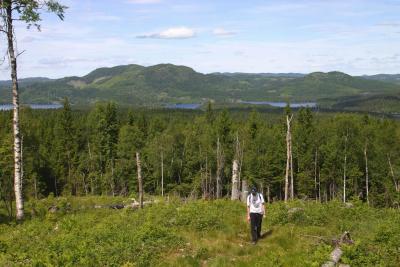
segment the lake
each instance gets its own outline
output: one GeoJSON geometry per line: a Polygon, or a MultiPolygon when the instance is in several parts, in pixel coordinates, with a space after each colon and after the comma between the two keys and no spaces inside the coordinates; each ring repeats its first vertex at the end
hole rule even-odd
{"type": "MultiPolygon", "coordinates": [[[[240,103],[246,104],[259,105],[269,105],[275,107],[282,107],[280,108],[286,107],[287,103],[285,102],[280,102],[262,101],[241,101],[240,103]]],[[[297,103],[290,103],[290,107],[294,108],[307,107],[316,107],[318,103],[314,102],[299,102],[297,103]]]]}
{"type": "MultiPolygon", "coordinates": [[[[62,105],[60,104],[21,104],[21,107],[26,106],[28,106],[33,109],[57,109],[62,108],[62,105]]],[[[4,111],[11,110],[13,109],[13,105],[11,104],[0,104],[0,111],[4,111]]]]}
{"type": "Polygon", "coordinates": [[[186,104],[180,103],[178,104],[168,104],[167,103],[166,108],[173,109],[198,109],[200,108],[202,104],[198,103],[190,103],[186,104]]]}

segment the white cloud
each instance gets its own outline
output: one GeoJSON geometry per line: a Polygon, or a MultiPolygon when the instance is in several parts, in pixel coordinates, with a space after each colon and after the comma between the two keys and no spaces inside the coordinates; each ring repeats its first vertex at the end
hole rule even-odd
{"type": "Polygon", "coordinates": [[[223,28],[217,28],[213,30],[213,34],[216,36],[224,37],[236,35],[237,33],[233,31],[229,31],[223,28]]]}
{"type": "Polygon", "coordinates": [[[126,2],[134,4],[154,4],[159,3],[162,1],[160,0],[129,0],[126,2]]]}
{"type": "Polygon", "coordinates": [[[195,32],[193,29],[185,27],[173,27],[157,33],[153,33],[141,35],[137,36],[137,38],[147,38],[166,39],[184,39],[191,38],[195,36],[195,32]]]}

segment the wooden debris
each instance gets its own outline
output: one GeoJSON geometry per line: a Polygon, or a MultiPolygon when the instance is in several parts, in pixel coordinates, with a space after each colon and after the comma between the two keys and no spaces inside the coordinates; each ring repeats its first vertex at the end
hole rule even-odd
{"type": "MultiPolygon", "coordinates": [[[[335,246],[334,250],[332,251],[330,256],[330,260],[326,262],[321,266],[323,267],[330,267],[337,266],[343,253],[342,248],[341,250],[341,245],[346,244],[353,244],[354,242],[351,238],[350,234],[347,230],[339,237],[341,238],[332,240],[332,242],[335,246]]],[[[338,266],[347,266],[342,264],[338,266]]]]}

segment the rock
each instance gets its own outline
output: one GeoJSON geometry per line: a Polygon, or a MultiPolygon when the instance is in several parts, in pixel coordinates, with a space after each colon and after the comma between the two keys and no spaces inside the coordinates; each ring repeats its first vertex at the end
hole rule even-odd
{"type": "Polygon", "coordinates": [[[346,209],[347,208],[352,208],[354,206],[353,203],[347,202],[345,204],[346,209]]]}
{"type": "Polygon", "coordinates": [[[51,206],[48,210],[50,213],[54,213],[58,211],[60,209],[56,206],[55,205],[51,206]]]}
{"type": "Polygon", "coordinates": [[[343,253],[343,252],[340,247],[336,247],[331,253],[331,259],[334,263],[338,263],[343,253]]]}
{"type": "Polygon", "coordinates": [[[329,262],[325,262],[322,266],[321,264],[321,267],[335,267],[335,263],[331,261],[327,261],[329,262]]]}
{"type": "Polygon", "coordinates": [[[110,205],[110,208],[113,209],[123,209],[125,206],[122,204],[113,204],[115,205],[110,205]]]}
{"type": "Polygon", "coordinates": [[[301,211],[304,211],[304,209],[299,207],[293,207],[295,208],[290,208],[288,211],[289,214],[293,214],[301,211]]]}

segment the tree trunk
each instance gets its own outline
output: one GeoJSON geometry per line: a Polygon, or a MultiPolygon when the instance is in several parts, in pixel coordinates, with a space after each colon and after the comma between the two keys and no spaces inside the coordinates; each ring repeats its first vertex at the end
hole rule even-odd
{"type": "Polygon", "coordinates": [[[112,159],[111,164],[111,170],[110,185],[112,193],[113,198],[115,195],[115,189],[114,174],[114,159],[112,159]]]}
{"type": "Polygon", "coordinates": [[[319,168],[318,173],[318,198],[321,203],[321,172],[319,168]]]}
{"type": "Polygon", "coordinates": [[[164,171],[163,156],[163,150],[161,153],[161,191],[163,197],[164,195],[164,171]]]}
{"type": "Polygon", "coordinates": [[[268,183],[267,188],[267,202],[270,203],[271,203],[270,194],[270,186],[268,183]]]}
{"type": "Polygon", "coordinates": [[[367,150],[367,146],[366,144],[364,150],[365,166],[365,177],[366,181],[365,179],[366,185],[366,199],[368,206],[369,204],[369,181],[368,164],[367,150]]]}
{"type": "Polygon", "coordinates": [[[233,162],[232,175],[232,189],[231,200],[235,200],[239,199],[238,181],[238,160],[236,159],[235,158],[233,162]]]}
{"type": "Polygon", "coordinates": [[[139,152],[136,152],[137,171],[138,184],[139,198],[139,202],[140,208],[143,208],[143,182],[141,169],[141,165],[140,156],[139,152]]]}
{"type": "Polygon", "coordinates": [[[247,197],[249,193],[248,185],[247,180],[242,180],[242,186],[241,197],[241,201],[245,203],[247,202],[247,197]]]}
{"type": "Polygon", "coordinates": [[[291,177],[290,186],[290,197],[292,201],[294,198],[294,186],[293,169],[293,160],[292,143],[292,138],[291,133],[289,133],[290,137],[289,143],[290,147],[290,173],[291,177]]]}
{"type": "Polygon", "coordinates": [[[216,183],[216,198],[220,198],[221,197],[222,189],[221,179],[222,165],[222,154],[220,150],[220,142],[218,137],[217,142],[217,164],[216,183]]]}
{"type": "Polygon", "coordinates": [[[393,168],[389,154],[387,154],[388,162],[390,170],[392,177],[395,187],[396,192],[400,192],[399,184],[398,183],[395,177],[394,171],[393,168]]]}
{"type": "Polygon", "coordinates": [[[21,221],[24,217],[24,203],[22,189],[22,178],[21,171],[22,167],[21,160],[21,137],[20,133],[19,112],[19,94],[18,90],[17,67],[17,60],[14,49],[14,34],[12,14],[12,8],[11,1],[9,1],[9,4],[6,9],[7,16],[6,21],[6,27],[8,46],[8,52],[11,69],[12,88],[13,102],[13,124],[14,146],[14,188],[16,204],[16,219],[21,221]]]}
{"type": "Polygon", "coordinates": [[[316,148],[315,152],[314,169],[314,186],[315,198],[316,202],[318,201],[318,197],[317,184],[317,167],[318,155],[318,151],[316,148]]]}
{"type": "Polygon", "coordinates": [[[344,160],[343,177],[343,202],[346,203],[346,178],[347,160],[347,147],[348,135],[348,131],[345,137],[345,143],[344,160]]]}
{"type": "MultiPolygon", "coordinates": [[[[91,173],[93,170],[93,163],[91,151],[90,147],[90,143],[88,141],[88,150],[90,165],[89,163],[90,171],[91,173]]],[[[92,175],[88,174],[90,175],[90,186],[91,194],[93,195],[95,191],[93,178],[92,175]]]]}
{"type": "Polygon", "coordinates": [[[293,114],[289,119],[289,115],[286,116],[287,128],[286,140],[287,148],[287,158],[286,163],[285,182],[285,189],[284,200],[286,203],[288,199],[289,189],[289,177],[290,161],[291,157],[289,156],[291,155],[290,152],[290,123],[293,116],[293,114]]]}

